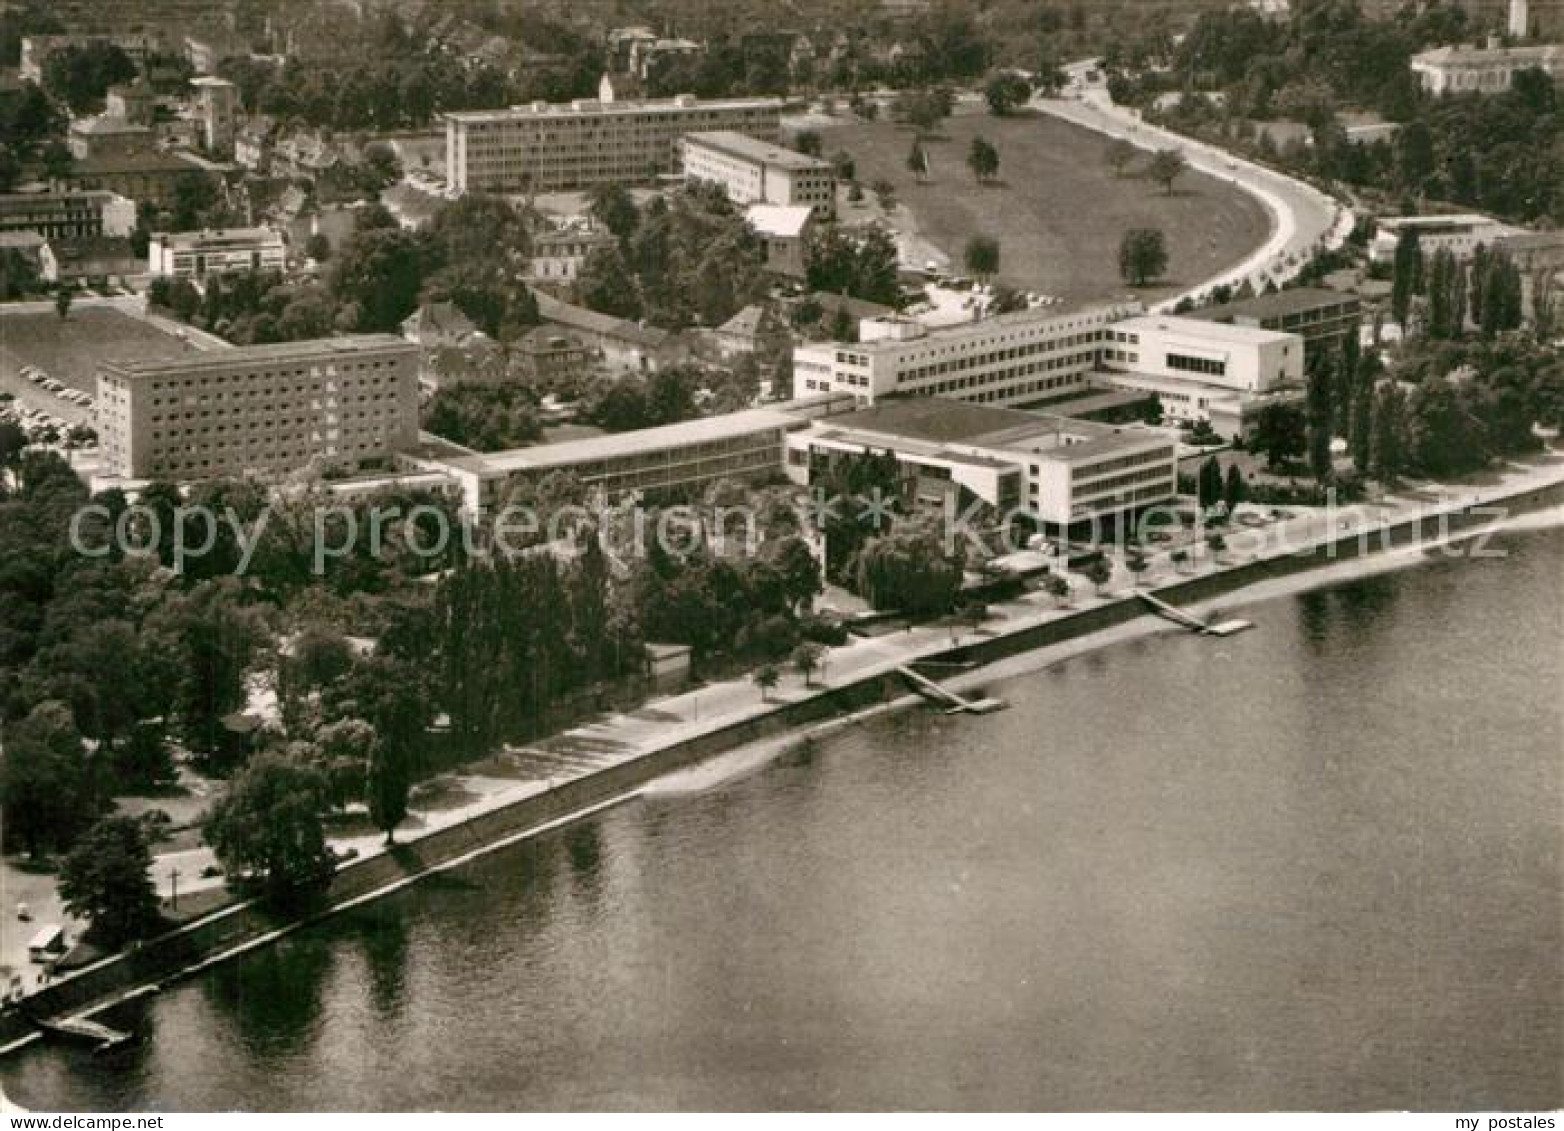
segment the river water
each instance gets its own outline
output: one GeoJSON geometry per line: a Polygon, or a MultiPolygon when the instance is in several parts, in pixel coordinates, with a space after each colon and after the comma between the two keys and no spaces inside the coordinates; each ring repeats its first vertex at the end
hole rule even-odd
{"type": "Polygon", "coordinates": [[[1440,560],[1244,606],[1257,630],[1220,641],[1161,631],[987,685],[1011,710],[955,720],[921,710],[882,716],[792,749],[755,771],[702,790],[665,790],[440,878],[164,994],[135,1018],[147,1035],[137,1048],[107,1056],[50,1046],[0,1064],[0,1081],[17,1102],[38,1109],[949,1108],[1136,1109],[1547,1109],[1564,1104],[1564,899],[1562,895],[1564,530],[1508,533],[1502,560],[1440,560]]]}

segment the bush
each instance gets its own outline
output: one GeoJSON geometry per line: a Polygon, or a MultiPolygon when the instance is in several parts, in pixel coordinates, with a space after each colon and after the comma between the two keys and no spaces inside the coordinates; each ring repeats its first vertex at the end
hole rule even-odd
{"type": "Polygon", "coordinates": [[[838,646],[846,644],[849,638],[849,632],[844,624],[832,618],[815,614],[800,619],[797,626],[800,636],[805,640],[830,646],[838,646]]]}

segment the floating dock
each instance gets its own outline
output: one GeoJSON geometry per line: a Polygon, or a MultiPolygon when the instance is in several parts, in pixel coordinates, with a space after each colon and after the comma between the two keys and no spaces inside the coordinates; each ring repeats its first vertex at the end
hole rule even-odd
{"type": "Polygon", "coordinates": [[[34,1017],[29,1018],[36,1027],[47,1034],[82,1042],[96,1043],[96,1051],[107,1051],[127,1044],[133,1040],[133,1033],[118,1030],[83,1016],[49,1019],[34,1017]]]}
{"type": "Polygon", "coordinates": [[[935,705],[943,707],[947,714],[967,713],[978,714],[989,713],[1003,709],[1008,705],[1002,700],[995,698],[967,699],[951,691],[908,666],[901,666],[896,670],[912,687],[916,692],[935,705]]]}
{"type": "Polygon", "coordinates": [[[1252,622],[1240,619],[1234,619],[1217,622],[1203,620],[1146,592],[1137,592],[1137,596],[1160,615],[1167,619],[1202,635],[1228,636],[1254,627],[1252,622]]]}

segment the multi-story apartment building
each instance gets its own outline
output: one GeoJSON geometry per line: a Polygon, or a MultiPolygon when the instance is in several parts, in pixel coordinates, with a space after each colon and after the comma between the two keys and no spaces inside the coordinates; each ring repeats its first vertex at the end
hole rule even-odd
{"type": "Polygon", "coordinates": [[[1059,531],[1172,500],[1177,492],[1177,440],[1161,430],[1139,427],[1119,428],[1072,418],[927,398],[906,398],[815,421],[810,429],[788,435],[788,474],[795,482],[808,483],[827,473],[832,463],[846,455],[889,452],[896,459],[904,501],[913,506],[966,513],[975,502],[993,518],[1023,512],[1048,529],[1059,531]]]}
{"type": "Polygon", "coordinates": [[[281,233],[269,228],[220,229],[174,233],[155,233],[149,238],[149,273],[159,276],[199,280],[217,272],[243,270],[281,270],[286,264],[286,249],[281,233]]]}
{"type": "Polygon", "coordinates": [[[413,447],[418,439],[416,346],[390,334],[357,336],[197,352],[170,359],[104,363],[98,374],[97,421],[105,471],[130,479],[196,480],[233,475],[279,476],[313,464],[322,468],[354,469],[386,465],[394,453],[413,447]]]}
{"type": "Polygon", "coordinates": [[[1412,56],[1411,67],[1425,91],[1435,94],[1475,92],[1486,93],[1501,93],[1510,89],[1514,75],[1524,69],[1539,68],[1557,82],[1564,78],[1564,44],[1503,47],[1493,38],[1486,47],[1447,46],[1412,56]]]}
{"type": "Polygon", "coordinates": [[[557,104],[539,102],[505,109],[446,113],[446,173],[453,191],[536,192],[571,190],[611,181],[639,182],[677,169],[679,137],[690,132],[729,130],[772,142],[778,137],[781,101],[762,97],[703,101],[687,96],[643,101],[583,100],[557,104]]]}
{"type": "Polygon", "coordinates": [[[1125,319],[1112,325],[1101,359],[1112,384],[1121,388],[1157,394],[1167,418],[1174,421],[1213,421],[1212,408],[1217,408],[1219,418],[1233,403],[1242,403],[1302,382],[1304,371],[1304,342],[1297,334],[1169,316],[1150,315],[1125,319]]]}
{"type": "Polygon", "coordinates": [[[1084,392],[1115,321],[1140,311],[1137,303],[1096,307],[1062,315],[1030,310],[933,330],[911,319],[892,317],[861,320],[858,343],[826,342],[796,346],[794,353],[794,395],[801,397],[827,392],[850,393],[866,406],[892,394],[915,394],[997,405],[1027,405],[1084,392]]]}
{"type": "Polygon", "coordinates": [[[9,194],[0,195],[0,232],[34,232],[45,238],[75,238],[105,236],[130,236],[136,225],[136,206],[134,201],[107,191],[77,191],[73,192],[9,194]]]}
{"type": "Polygon", "coordinates": [[[808,206],[820,218],[830,218],[835,212],[835,175],[829,162],[730,130],[688,134],[681,140],[684,179],[718,182],[734,203],[808,206]]]}
{"type": "Polygon", "coordinates": [[[1306,358],[1317,353],[1339,351],[1346,339],[1359,333],[1362,317],[1361,300],[1355,295],[1319,288],[1298,287],[1189,312],[1193,319],[1299,334],[1304,340],[1306,358]]]}

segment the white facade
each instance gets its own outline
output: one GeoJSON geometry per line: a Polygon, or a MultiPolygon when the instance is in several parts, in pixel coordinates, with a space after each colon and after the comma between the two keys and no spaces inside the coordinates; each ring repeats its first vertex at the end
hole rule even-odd
{"type": "Polygon", "coordinates": [[[1382,218],[1377,221],[1377,231],[1370,244],[1370,261],[1377,263],[1392,263],[1401,232],[1413,228],[1418,232],[1419,246],[1425,258],[1441,250],[1449,250],[1461,261],[1467,260],[1479,244],[1491,244],[1498,238],[1518,234],[1524,230],[1479,214],[1409,216],[1382,218]]]}
{"type": "Polygon", "coordinates": [[[1097,307],[1065,315],[1026,311],[936,330],[905,318],[865,319],[860,324],[860,343],[825,342],[798,346],[794,352],[794,396],[803,397],[827,392],[850,393],[866,406],[890,394],[908,393],[998,405],[1029,404],[1085,391],[1112,323],[1139,310],[1136,304],[1097,307]]]}
{"type": "Polygon", "coordinates": [[[810,207],[819,218],[834,216],[835,182],[833,167],[827,162],[729,130],[685,135],[681,145],[684,179],[719,183],[733,202],[744,205],[761,204],[810,207]]]}
{"type": "Polygon", "coordinates": [[[760,98],[701,101],[687,95],[669,99],[622,102],[584,99],[565,104],[541,103],[489,111],[446,113],[446,174],[453,191],[542,192],[570,190],[607,182],[641,182],[677,168],[679,137],[689,132],[727,130],[768,141],[777,139],[781,100],[760,98]]]}
{"type": "Polygon", "coordinates": [[[1492,44],[1487,47],[1444,47],[1412,56],[1411,65],[1424,90],[1436,94],[1473,92],[1501,93],[1510,89],[1513,77],[1520,70],[1539,67],[1557,82],[1564,77],[1564,45],[1502,47],[1492,44]]]}
{"type": "Polygon", "coordinates": [[[191,80],[191,85],[196,88],[196,97],[202,132],[202,144],[208,152],[219,155],[232,155],[237,131],[238,89],[232,82],[210,75],[202,75],[191,80]]]}
{"type": "Polygon", "coordinates": [[[155,233],[150,237],[148,248],[150,274],[158,276],[198,280],[219,272],[253,270],[282,270],[286,261],[286,250],[281,233],[268,228],[244,228],[175,233],[155,233]]]}
{"type": "Polygon", "coordinates": [[[1141,427],[1120,428],[1063,417],[1010,410],[964,408],[950,439],[933,439],[915,418],[909,428],[900,423],[908,417],[945,415],[936,403],[922,399],[902,402],[882,413],[878,408],[814,421],[810,429],[788,435],[788,474],[795,482],[808,483],[813,473],[837,454],[892,453],[914,505],[941,510],[954,506],[962,513],[974,502],[981,503],[996,517],[1023,512],[1053,527],[1064,528],[1173,500],[1177,492],[1177,443],[1167,432],[1141,427]]]}
{"type": "Polygon", "coordinates": [[[1166,417],[1176,421],[1210,421],[1212,406],[1241,403],[1304,380],[1304,339],[1289,333],[1169,316],[1141,316],[1115,324],[1101,360],[1113,384],[1121,388],[1158,394],[1166,417]]]}

